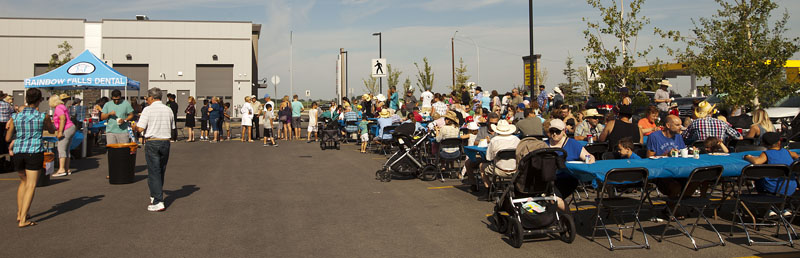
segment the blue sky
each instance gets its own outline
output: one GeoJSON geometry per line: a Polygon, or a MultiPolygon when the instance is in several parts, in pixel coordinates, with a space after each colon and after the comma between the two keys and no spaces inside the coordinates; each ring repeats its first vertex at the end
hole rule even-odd
{"type": "MultiPolygon", "coordinates": [[[[522,56],[528,54],[528,3],[522,0],[275,0],[245,0],[241,1],[211,0],[168,1],[164,0],[110,0],[102,1],[0,0],[0,17],[46,17],[99,19],[118,18],[132,18],[138,14],[145,14],[154,19],[179,20],[225,20],[248,21],[263,24],[260,46],[260,78],[278,75],[283,78],[277,94],[289,94],[289,30],[294,31],[294,93],[300,93],[310,89],[314,98],[332,98],[334,94],[336,56],[340,47],[350,54],[350,85],[356,95],[365,92],[361,79],[369,77],[369,60],[377,57],[378,43],[372,32],[383,32],[383,55],[388,62],[402,71],[401,79],[410,78],[413,84],[416,71],[413,63],[428,57],[435,73],[434,91],[445,92],[451,83],[450,60],[450,38],[456,30],[455,55],[464,59],[471,77],[486,89],[509,90],[523,81],[522,56]],[[480,72],[478,76],[477,52],[473,40],[480,48],[480,72]]],[[[561,74],[567,55],[574,56],[576,66],[585,65],[582,49],[586,43],[582,33],[585,26],[583,16],[596,21],[600,14],[581,0],[534,0],[535,48],[537,54],[542,54],[542,65],[549,73],[545,82],[549,89],[565,80],[561,74]]],[[[663,40],[652,35],[653,27],[688,32],[693,18],[710,16],[718,8],[714,0],[649,0],[644,4],[642,14],[651,19],[651,24],[645,27],[637,41],[637,48],[661,44],[663,40]]],[[[789,36],[800,35],[800,15],[791,11],[800,9],[800,0],[775,0],[781,6],[779,12],[790,9],[789,36]]],[[[679,78],[673,82],[680,94],[688,91],[688,78],[679,78]]],[[[651,56],[672,61],[663,51],[656,49],[651,56]]]]}

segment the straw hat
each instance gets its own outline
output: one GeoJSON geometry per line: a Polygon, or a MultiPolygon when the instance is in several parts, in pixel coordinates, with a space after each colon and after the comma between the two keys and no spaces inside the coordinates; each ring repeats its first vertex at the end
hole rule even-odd
{"type": "Polygon", "coordinates": [[[672,87],[672,86],[668,80],[662,80],[662,81],[658,83],[658,85],[663,86],[672,87]]]}
{"type": "Polygon", "coordinates": [[[64,93],[61,93],[59,96],[59,98],[62,100],[71,98],[70,97],[70,96],[64,93]]]}
{"type": "Polygon", "coordinates": [[[377,95],[376,99],[382,102],[386,101],[387,98],[382,94],[378,94],[380,95],[377,95]]]}
{"type": "Polygon", "coordinates": [[[560,88],[559,87],[555,87],[554,90],[555,92],[561,94],[562,92],[560,88]]]}
{"type": "Polygon", "coordinates": [[[444,117],[446,118],[444,119],[449,119],[454,122],[456,123],[460,122],[459,121],[455,112],[451,111],[447,111],[447,112],[444,117]]]}
{"type": "Polygon", "coordinates": [[[604,116],[600,115],[596,109],[589,109],[585,111],[585,117],[589,118],[590,117],[602,117],[604,116]]]}
{"type": "Polygon", "coordinates": [[[369,94],[363,94],[362,97],[363,100],[367,101],[371,101],[371,98],[369,94]]]}
{"type": "Polygon", "coordinates": [[[695,116],[698,118],[703,118],[714,112],[715,104],[713,105],[706,101],[703,101],[698,104],[697,110],[696,108],[695,112],[695,116]]]}
{"type": "Polygon", "coordinates": [[[477,122],[471,122],[469,123],[468,124],[467,129],[470,130],[479,130],[479,126],[477,122]]]}
{"type": "Polygon", "coordinates": [[[381,118],[387,118],[391,116],[391,114],[388,109],[383,109],[379,114],[381,118]]]}
{"type": "Polygon", "coordinates": [[[516,132],[516,126],[509,124],[507,120],[500,120],[496,125],[492,124],[491,127],[493,131],[500,135],[510,135],[516,132]]]}

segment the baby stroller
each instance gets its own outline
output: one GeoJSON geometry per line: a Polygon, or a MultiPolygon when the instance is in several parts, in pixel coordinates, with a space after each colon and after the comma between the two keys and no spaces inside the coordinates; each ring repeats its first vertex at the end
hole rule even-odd
{"type": "Polygon", "coordinates": [[[329,148],[334,148],[338,150],[340,149],[339,132],[339,126],[340,128],[339,122],[326,117],[322,119],[321,134],[320,147],[323,151],[329,148]]]}
{"type": "Polygon", "coordinates": [[[415,123],[406,123],[397,127],[392,135],[392,139],[398,147],[397,151],[391,155],[381,169],[376,172],[376,178],[382,182],[387,182],[391,181],[393,175],[412,178],[418,177],[428,181],[435,179],[437,170],[435,166],[431,164],[429,159],[425,155],[421,155],[424,151],[425,143],[428,139],[429,133],[427,132],[415,134],[415,123]]]}
{"type": "Polygon", "coordinates": [[[520,248],[526,235],[557,235],[563,242],[572,243],[576,234],[576,229],[573,218],[569,213],[558,210],[556,201],[555,188],[556,173],[560,169],[565,167],[565,160],[566,154],[564,150],[559,148],[549,148],[533,151],[520,160],[518,171],[509,182],[495,206],[493,216],[496,229],[501,233],[509,233],[513,248],[520,248]],[[505,211],[507,217],[500,213],[505,211]]]}

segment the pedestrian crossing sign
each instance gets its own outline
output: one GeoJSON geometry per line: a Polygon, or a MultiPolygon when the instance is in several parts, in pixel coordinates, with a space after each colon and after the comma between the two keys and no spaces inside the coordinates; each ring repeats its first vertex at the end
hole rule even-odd
{"type": "Polygon", "coordinates": [[[371,74],[373,78],[382,77],[386,77],[386,67],[385,69],[386,63],[386,59],[384,58],[381,58],[377,59],[372,59],[371,66],[371,74]]]}

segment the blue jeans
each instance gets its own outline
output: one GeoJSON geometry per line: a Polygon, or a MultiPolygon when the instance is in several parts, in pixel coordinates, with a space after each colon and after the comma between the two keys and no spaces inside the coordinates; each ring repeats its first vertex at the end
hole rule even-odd
{"type": "Polygon", "coordinates": [[[169,157],[170,147],[170,141],[158,140],[147,141],[145,148],[146,161],[148,169],[148,184],[150,192],[150,196],[154,198],[153,204],[157,204],[163,201],[163,194],[162,190],[164,182],[164,177],[169,157]]]}

